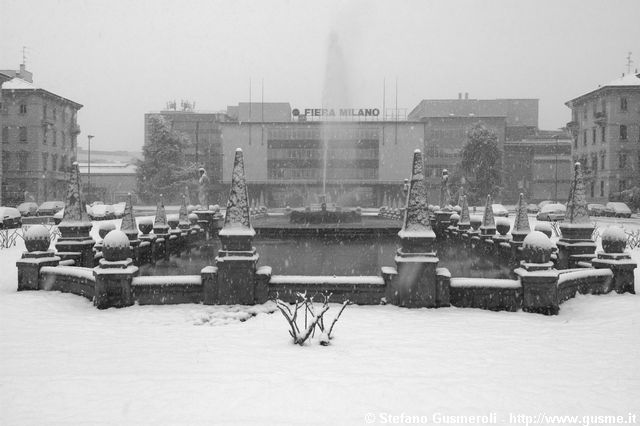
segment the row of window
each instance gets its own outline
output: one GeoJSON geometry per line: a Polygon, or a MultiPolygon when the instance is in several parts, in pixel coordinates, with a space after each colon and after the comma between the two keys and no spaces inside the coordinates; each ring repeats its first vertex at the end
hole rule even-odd
{"type": "MultiPolygon", "coordinates": [[[[276,168],[267,170],[269,179],[310,179],[317,180],[322,178],[323,170],[315,168],[276,168]]],[[[331,168],[327,170],[327,179],[333,180],[346,179],[378,179],[378,168],[331,168]]]]}
{"type": "MultiPolygon", "coordinates": [[[[597,112],[607,113],[607,104],[606,99],[600,99],[600,110],[598,111],[598,105],[597,101],[592,104],[587,103],[581,108],[582,110],[583,119],[587,120],[588,114],[588,110],[592,109],[594,117],[597,112]]],[[[620,97],[618,105],[620,112],[628,112],[628,99],[625,97],[620,97]]],[[[573,115],[573,121],[577,121],[578,110],[576,108],[573,115]]]]}
{"type": "MultiPolygon", "coordinates": [[[[18,131],[16,135],[12,137],[9,127],[5,126],[2,129],[1,138],[3,144],[11,143],[13,138],[16,142],[27,143],[29,139],[28,136],[28,128],[24,126],[17,127],[18,131]]],[[[58,135],[59,133],[62,146],[65,147],[68,139],[65,131],[58,132],[57,130],[48,131],[47,126],[43,126],[43,138],[42,143],[46,145],[50,141],[53,146],[57,146],[58,140],[58,135]]],[[[73,138],[70,142],[73,148],[73,138]]]]}
{"type": "MultiPolygon", "coordinates": [[[[28,171],[32,170],[28,167],[31,156],[31,153],[26,151],[22,151],[17,153],[5,152],[4,151],[2,160],[3,164],[3,170],[11,170],[28,171]]],[[[42,153],[42,171],[67,171],[70,165],[68,156],[55,154],[42,153]]]]}
{"type": "Polygon", "coordinates": [[[312,128],[277,128],[268,130],[268,138],[280,140],[302,140],[335,139],[339,140],[368,139],[379,139],[379,129],[375,128],[336,128],[324,129],[317,126],[312,128]]]}
{"type": "MultiPolygon", "coordinates": [[[[618,192],[622,192],[631,186],[626,179],[622,179],[618,181],[618,192]]],[[[605,194],[605,181],[599,181],[599,196],[604,198],[605,194]]],[[[590,186],[590,197],[594,198],[595,194],[596,183],[591,181],[590,186]]]]}
{"type": "MultiPolygon", "coordinates": [[[[598,127],[593,127],[591,130],[591,143],[595,145],[598,138],[597,137],[599,132],[601,143],[606,143],[606,127],[602,126],[598,133],[598,127]]],[[[628,129],[626,125],[619,125],[619,139],[625,141],[628,137],[628,129]]],[[[589,132],[585,129],[582,133],[582,140],[583,146],[587,146],[588,140],[588,136],[589,132]]],[[[578,148],[578,138],[574,138],[574,148],[578,148]]]]}
{"type": "MultiPolygon", "coordinates": [[[[314,159],[318,160],[323,159],[324,155],[322,150],[316,149],[270,149],[267,151],[268,159],[314,159]]],[[[378,159],[378,155],[379,151],[377,149],[337,148],[328,149],[327,158],[331,158],[351,160],[360,159],[378,159]]]]}
{"type": "MultiPolygon", "coordinates": [[[[574,156],[574,161],[579,161],[586,166],[590,168],[593,173],[597,173],[598,169],[602,170],[606,169],[606,152],[603,152],[597,153],[592,153],[590,156],[590,162],[587,162],[588,159],[586,155],[576,158],[574,156]]],[[[618,160],[618,169],[625,169],[633,166],[632,161],[629,157],[627,153],[623,152],[619,152],[617,160],[618,160]]],[[[638,154],[638,165],[640,168],[640,154],[638,154]]]]}

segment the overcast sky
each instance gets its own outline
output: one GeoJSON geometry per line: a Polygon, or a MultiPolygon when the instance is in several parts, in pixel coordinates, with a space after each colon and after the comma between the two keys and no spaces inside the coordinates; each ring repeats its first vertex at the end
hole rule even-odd
{"type": "Polygon", "coordinates": [[[27,65],[38,85],[84,105],[79,115],[80,145],[86,147],[86,134],[94,134],[92,148],[139,150],[143,143],[143,113],[163,109],[167,101],[185,99],[195,101],[198,110],[225,110],[226,106],[248,101],[251,78],[253,101],[259,100],[264,79],[264,101],[286,101],[299,108],[318,107],[322,102],[327,71],[327,58],[341,58],[344,63],[332,68],[343,80],[351,107],[381,107],[383,82],[386,77],[387,108],[393,105],[396,76],[398,80],[398,106],[410,110],[422,99],[455,99],[458,92],[469,92],[471,98],[540,98],[540,128],[557,129],[571,119],[564,102],[620,76],[626,69],[626,53],[633,51],[634,68],[640,68],[640,0],[513,1],[330,1],[320,0],[238,1],[178,1],[0,0],[0,69],[17,68],[22,59],[22,47],[27,45],[27,65]],[[332,38],[340,52],[328,50],[332,38]]]}

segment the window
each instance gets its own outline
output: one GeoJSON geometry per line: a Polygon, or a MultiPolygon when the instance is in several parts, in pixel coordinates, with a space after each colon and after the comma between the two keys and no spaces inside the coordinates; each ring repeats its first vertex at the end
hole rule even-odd
{"type": "Polygon", "coordinates": [[[51,161],[51,169],[52,171],[56,171],[57,170],[58,156],[57,154],[52,154],[51,161]]]}
{"type": "Polygon", "coordinates": [[[628,107],[627,102],[627,98],[623,97],[621,97],[620,100],[620,110],[623,111],[627,111],[628,107]]]}
{"type": "Polygon", "coordinates": [[[42,170],[45,171],[47,170],[48,154],[49,153],[42,153],[42,170]]]}
{"type": "Polygon", "coordinates": [[[586,146],[587,144],[587,130],[584,130],[583,133],[583,145],[586,146]]]}
{"type": "Polygon", "coordinates": [[[28,168],[29,153],[24,151],[19,153],[18,152],[19,162],[19,170],[24,171],[26,171],[28,168]]]}
{"type": "Polygon", "coordinates": [[[66,145],[66,135],[65,131],[62,131],[61,134],[61,141],[62,147],[65,147],[66,145]]]}
{"type": "Polygon", "coordinates": [[[619,167],[620,169],[624,169],[626,166],[627,161],[627,157],[625,153],[621,153],[619,156],[619,167]]]}
{"type": "Polygon", "coordinates": [[[626,184],[625,180],[620,180],[619,183],[619,192],[621,192],[625,190],[626,184]]]}
{"type": "Polygon", "coordinates": [[[53,120],[57,120],[57,109],[55,108],[53,108],[53,120]]]}
{"type": "Polygon", "coordinates": [[[627,139],[627,126],[625,125],[620,125],[620,139],[625,140],[627,139]]]}
{"type": "Polygon", "coordinates": [[[67,156],[65,155],[64,154],[61,158],[61,160],[59,166],[59,170],[62,171],[66,171],[67,160],[67,156]]]}
{"type": "Polygon", "coordinates": [[[10,158],[11,153],[9,152],[4,152],[2,157],[2,161],[3,171],[5,171],[9,170],[11,165],[10,158]]]}
{"type": "Polygon", "coordinates": [[[55,146],[57,145],[57,131],[55,130],[51,133],[53,133],[53,138],[52,145],[55,146]]]}
{"type": "Polygon", "coordinates": [[[47,126],[43,126],[43,144],[47,144],[48,130],[47,126]]]}
{"type": "Polygon", "coordinates": [[[574,138],[574,148],[576,148],[577,150],[578,144],[578,138],[576,135],[574,138]]]}
{"type": "Polygon", "coordinates": [[[9,130],[8,126],[4,126],[2,129],[2,144],[9,143],[9,130]]]}
{"type": "Polygon", "coordinates": [[[595,126],[592,130],[592,144],[596,144],[596,139],[597,139],[596,137],[597,129],[595,126]]]}
{"type": "Polygon", "coordinates": [[[587,105],[585,104],[583,111],[583,119],[587,119],[587,105]]]}
{"type": "Polygon", "coordinates": [[[606,158],[606,153],[601,153],[601,165],[600,169],[604,170],[606,167],[605,168],[606,158]]]}
{"type": "Polygon", "coordinates": [[[25,104],[21,104],[19,108],[19,113],[22,114],[26,114],[27,112],[27,105],[25,104]]]}
{"type": "Polygon", "coordinates": [[[598,168],[598,163],[597,154],[593,153],[591,156],[591,166],[594,172],[597,172],[598,168]]]}
{"type": "Polygon", "coordinates": [[[594,196],[595,185],[594,182],[591,182],[590,185],[590,197],[593,198],[594,196]]]}
{"type": "Polygon", "coordinates": [[[19,141],[22,142],[27,142],[27,128],[23,126],[22,126],[20,127],[19,128],[19,141]]]}
{"type": "Polygon", "coordinates": [[[604,143],[605,143],[606,132],[606,128],[603,126],[601,129],[601,142],[604,143]]]}
{"type": "Polygon", "coordinates": [[[43,119],[46,119],[47,118],[48,108],[47,104],[43,104],[43,111],[42,116],[43,114],[43,119]]]}
{"type": "Polygon", "coordinates": [[[604,181],[600,181],[600,197],[604,197],[604,181]]]}

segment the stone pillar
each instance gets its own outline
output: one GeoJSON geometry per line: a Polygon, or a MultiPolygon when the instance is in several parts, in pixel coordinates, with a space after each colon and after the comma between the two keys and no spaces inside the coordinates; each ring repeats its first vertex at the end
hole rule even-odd
{"type": "Polygon", "coordinates": [[[553,264],[550,260],[552,249],[552,244],[548,237],[541,232],[535,231],[525,238],[523,244],[523,254],[525,259],[521,268],[516,269],[515,273],[519,276],[523,290],[523,310],[527,312],[540,313],[547,315],[556,315],[559,311],[558,278],[558,271],[553,268],[553,264]]]}
{"type": "Polygon", "coordinates": [[[42,225],[34,225],[27,230],[23,236],[27,250],[16,263],[18,270],[18,291],[29,290],[38,290],[40,287],[40,269],[45,266],[58,266],[60,258],[55,255],[53,251],[49,250],[50,242],[50,235],[48,229],[42,225]]]}
{"type": "Polygon", "coordinates": [[[256,303],[266,303],[269,299],[269,284],[272,274],[272,268],[269,266],[261,266],[256,272],[255,299],[256,303]]]}
{"type": "Polygon", "coordinates": [[[524,194],[520,193],[518,204],[516,210],[516,215],[513,228],[511,232],[512,238],[509,242],[512,248],[513,256],[516,261],[522,260],[522,245],[525,238],[531,231],[526,208],[526,202],[524,198],[524,194]]]}
{"type": "Polygon", "coordinates": [[[94,264],[94,249],[95,242],[90,235],[92,224],[87,214],[85,205],[81,195],[78,163],[74,162],[71,170],[63,218],[61,222],[58,226],[61,235],[56,244],[56,249],[59,253],[61,257],[66,253],[77,253],[76,257],[78,260],[75,266],[93,268],[94,264]]]}
{"type": "Polygon", "coordinates": [[[249,206],[247,188],[245,179],[243,155],[242,150],[238,148],[235,154],[231,186],[223,229],[218,233],[222,247],[216,258],[216,266],[218,270],[218,292],[220,304],[243,304],[250,305],[255,303],[255,282],[256,264],[259,257],[252,243],[255,232],[250,223],[249,206]]]}
{"type": "Polygon", "coordinates": [[[389,281],[386,291],[387,302],[400,306],[411,307],[437,307],[437,294],[436,269],[439,261],[434,250],[434,244],[436,236],[430,225],[428,210],[427,193],[423,172],[423,158],[420,150],[414,150],[412,173],[407,198],[407,209],[405,213],[403,226],[398,235],[400,239],[401,246],[395,258],[397,274],[394,279],[389,281]]]}
{"type": "Polygon", "coordinates": [[[562,236],[561,240],[557,243],[558,249],[558,256],[557,265],[558,269],[566,269],[578,267],[578,262],[589,261],[595,257],[595,253],[596,245],[592,239],[592,235],[595,227],[592,224],[588,215],[585,192],[580,163],[576,162],[574,168],[574,176],[571,184],[565,219],[559,226],[562,236]]]}
{"type": "Polygon", "coordinates": [[[97,308],[102,309],[113,307],[123,307],[132,305],[134,303],[131,285],[133,278],[138,275],[138,268],[134,265],[130,256],[131,252],[130,242],[128,237],[123,231],[115,230],[109,233],[103,240],[103,259],[100,259],[98,266],[93,269],[93,273],[95,278],[95,287],[94,304],[97,308]]]}
{"type": "Polygon", "coordinates": [[[201,277],[203,288],[203,303],[206,305],[214,305],[219,304],[218,289],[218,268],[211,266],[207,266],[201,270],[201,277]]]}

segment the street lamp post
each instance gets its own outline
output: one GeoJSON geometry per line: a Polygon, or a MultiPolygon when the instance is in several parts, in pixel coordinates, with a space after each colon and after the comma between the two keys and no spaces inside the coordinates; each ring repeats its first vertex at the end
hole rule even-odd
{"type": "Polygon", "coordinates": [[[92,135],[87,135],[88,143],[88,188],[87,201],[89,201],[90,203],[91,197],[91,141],[94,136],[92,135]]]}
{"type": "Polygon", "coordinates": [[[558,137],[556,134],[555,139],[555,201],[557,204],[558,200],[558,137]]]}

